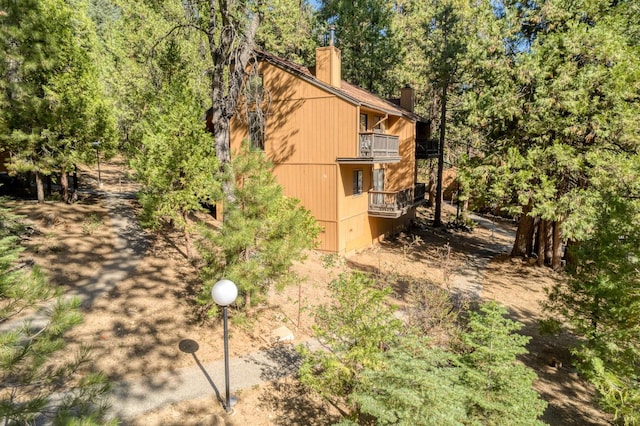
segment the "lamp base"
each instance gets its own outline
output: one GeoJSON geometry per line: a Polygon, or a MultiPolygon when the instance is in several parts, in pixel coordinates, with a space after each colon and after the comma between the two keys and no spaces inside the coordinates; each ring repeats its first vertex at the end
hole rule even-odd
{"type": "Polygon", "coordinates": [[[231,415],[234,411],[232,409],[237,403],[237,398],[234,396],[230,396],[229,399],[229,407],[226,407],[226,402],[223,402],[223,407],[227,413],[227,414],[231,415]]]}

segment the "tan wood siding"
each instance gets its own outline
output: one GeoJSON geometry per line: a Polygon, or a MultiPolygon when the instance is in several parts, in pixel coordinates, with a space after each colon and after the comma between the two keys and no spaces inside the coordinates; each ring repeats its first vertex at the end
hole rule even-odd
{"type": "Polygon", "coordinates": [[[407,188],[412,187],[415,182],[415,123],[403,118],[392,117],[388,121],[390,125],[387,131],[392,134],[399,135],[399,153],[402,160],[399,163],[386,165],[385,169],[385,190],[394,191],[398,191],[407,188]]]}
{"type": "Polygon", "coordinates": [[[348,253],[361,248],[370,246],[372,242],[370,225],[369,224],[367,212],[348,218],[341,222],[341,241],[344,241],[342,253],[348,253]]]}
{"type": "Polygon", "coordinates": [[[336,191],[336,166],[332,165],[295,165],[288,164],[284,165],[279,165],[275,168],[274,173],[279,184],[283,186],[285,195],[292,197],[298,198],[306,208],[310,210],[316,219],[320,221],[330,221],[335,222],[337,209],[336,204],[337,200],[336,191]]]}
{"type": "Polygon", "coordinates": [[[367,194],[372,185],[371,178],[372,178],[371,165],[343,165],[339,168],[340,172],[340,184],[338,190],[338,214],[339,220],[343,220],[359,214],[366,213],[368,209],[368,201],[367,194]],[[353,195],[353,173],[357,170],[363,170],[363,194],[353,195]]]}
{"type": "Polygon", "coordinates": [[[333,252],[340,252],[338,245],[338,241],[337,222],[332,222],[318,221],[318,224],[323,228],[319,236],[319,244],[318,249],[322,251],[333,252]]]}

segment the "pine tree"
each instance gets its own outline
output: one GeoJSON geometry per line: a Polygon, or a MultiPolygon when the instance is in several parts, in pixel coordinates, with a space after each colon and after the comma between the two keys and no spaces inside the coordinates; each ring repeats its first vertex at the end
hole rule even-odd
{"type": "Polygon", "coordinates": [[[349,397],[357,406],[361,413],[375,418],[376,424],[383,425],[425,425],[440,426],[465,424],[468,417],[465,409],[466,395],[466,388],[459,383],[460,363],[458,355],[445,349],[432,346],[428,338],[410,335],[400,339],[397,346],[391,348],[383,354],[384,363],[381,368],[364,370],[360,376],[356,389],[349,397]]]}
{"type": "MultiPolygon", "coordinates": [[[[600,393],[604,407],[625,424],[640,424],[640,228],[640,204],[632,198],[625,198],[613,193],[604,197],[600,212],[594,216],[594,229],[588,238],[571,246],[570,253],[576,262],[576,267],[571,270],[568,282],[555,285],[550,292],[547,309],[567,320],[573,332],[585,340],[572,351],[578,360],[577,367],[596,387],[600,393]]],[[[639,167],[636,171],[636,182],[640,182],[638,178],[639,167]]]]}
{"type": "Polygon", "coordinates": [[[523,325],[505,317],[507,309],[495,303],[491,302],[481,305],[479,312],[471,312],[467,330],[460,339],[465,347],[460,359],[463,370],[460,379],[469,394],[466,404],[470,424],[518,425],[517,424],[537,425],[544,424],[536,419],[543,414],[546,404],[532,388],[533,381],[536,377],[534,372],[519,362],[516,357],[527,352],[525,346],[531,338],[516,333],[523,325]]]}
{"type": "Polygon", "coordinates": [[[256,46],[260,49],[277,56],[302,64],[313,63],[316,44],[318,39],[317,34],[319,30],[313,8],[307,0],[271,0],[268,2],[264,2],[259,10],[261,15],[260,24],[256,36],[256,46]]]}
{"type": "Polygon", "coordinates": [[[514,56],[513,66],[503,79],[496,81],[495,89],[476,97],[480,107],[475,119],[485,124],[487,141],[483,166],[477,171],[488,183],[488,190],[478,184],[477,191],[492,195],[492,201],[520,217],[520,229],[512,254],[518,256],[537,256],[539,264],[549,264],[557,268],[560,264],[562,241],[578,241],[588,233],[593,200],[598,199],[600,164],[606,164],[605,170],[618,169],[617,173],[622,174],[627,158],[637,152],[640,143],[637,117],[640,109],[636,99],[640,82],[640,64],[637,44],[633,44],[631,26],[626,19],[631,3],[594,0],[577,3],[555,0],[545,3],[544,9],[535,4],[505,4],[505,19],[520,23],[519,36],[511,39],[510,48],[519,50],[506,53],[514,56]]]}
{"type": "Polygon", "coordinates": [[[458,78],[463,71],[463,62],[462,58],[466,51],[468,42],[467,27],[469,12],[469,5],[464,1],[449,1],[447,2],[437,2],[433,10],[433,16],[424,23],[426,46],[425,55],[432,59],[428,62],[428,74],[432,79],[432,84],[438,91],[440,107],[439,124],[438,165],[437,169],[434,219],[433,226],[442,226],[443,178],[444,160],[449,92],[453,85],[459,84],[458,78]]]}
{"type": "Polygon", "coordinates": [[[28,1],[21,2],[0,2],[0,7],[5,13],[1,17],[0,42],[3,58],[0,62],[0,73],[3,77],[0,83],[0,96],[5,107],[0,110],[0,146],[11,153],[9,168],[14,173],[33,172],[36,178],[38,202],[44,202],[43,177],[61,172],[65,184],[67,174],[76,162],[91,160],[94,152],[91,143],[98,140],[107,145],[112,142],[115,135],[109,108],[102,102],[103,91],[95,64],[96,43],[95,29],[86,14],[86,2],[78,1],[70,5],[65,0],[28,1]]]}
{"type": "Polygon", "coordinates": [[[188,59],[182,53],[178,40],[169,39],[158,55],[159,71],[162,75],[153,97],[149,97],[150,105],[139,126],[133,127],[140,136],[140,145],[131,163],[136,173],[136,178],[143,186],[139,196],[143,211],[143,224],[155,229],[168,224],[182,230],[185,240],[186,257],[191,258],[190,215],[197,211],[204,211],[204,204],[213,204],[221,198],[220,176],[216,175],[219,165],[202,117],[204,103],[197,93],[188,59]]]}
{"type": "Polygon", "coordinates": [[[219,231],[203,229],[205,239],[200,248],[206,263],[202,273],[204,284],[199,300],[204,304],[210,304],[210,290],[214,283],[224,277],[235,282],[242,297],[245,310],[250,311],[253,304],[261,299],[272,285],[284,285],[294,278],[290,270],[293,261],[304,258],[305,250],[314,248],[320,229],[310,212],[300,205],[299,200],[284,196],[281,187],[276,181],[270,165],[261,150],[251,150],[246,143],[234,158],[232,166],[236,175],[235,202],[224,206],[225,221],[219,231]]]}
{"type": "MultiPolygon", "coordinates": [[[[387,305],[387,298],[391,292],[390,288],[377,288],[375,281],[362,273],[356,272],[342,275],[330,283],[331,294],[336,303],[329,305],[322,305],[317,308],[314,328],[314,335],[327,350],[310,351],[303,347],[299,348],[304,359],[299,371],[301,382],[332,402],[339,407],[348,402],[347,398],[353,391],[359,382],[362,371],[366,369],[378,370],[384,363],[380,355],[386,348],[394,347],[402,323],[393,316],[393,309],[387,305]]],[[[346,415],[357,415],[352,406],[347,408],[346,415]]]]}
{"type": "MultiPolygon", "coordinates": [[[[532,387],[535,373],[515,359],[517,355],[526,353],[524,346],[529,339],[515,333],[522,325],[503,317],[507,310],[494,303],[482,304],[479,312],[471,312],[467,328],[460,336],[460,343],[454,338],[448,348],[434,346],[427,337],[413,330],[408,330],[384,341],[389,346],[383,351],[371,351],[366,354],[375,362],[361,362],[349,388],[331,387],[321,381],[337,368],[332,364],[324,363],[315,376],[307,380],[326,394],[340,395],[346,391],[350,402],[357,408],[351,419],[374,419],[377,425],[458,425],[462,424],[523,425],[541,425],[539,419],[546,405],[532,387]]],[[[346,356],[334,343],[321,357],[339,361],[346,356]]],[[[355,335],[347,334],[346,342],[359,342],[355,335]]],[[[341,334],[332,334],[334,341],[340,342],[341,334]]],[[[339,327],[341,323],[340,312],[336,312],[339,327]]],[[[335,325],[331,330],[343,330],[335,325]]]]}
{"type": "Polygon", "coordinates": [[[395,80],[392,70],[401,61],[401,44],[393,26],[393,4],[382,0],[366,0],[357,2],[341,0],[326,0],[320,2],[319,17],[323,22],[335,25],[337,40],[336,45],[341,49],[344,79],[365,89],[382,96],[394,94],[389,90],[400,85],[395,80]]]}

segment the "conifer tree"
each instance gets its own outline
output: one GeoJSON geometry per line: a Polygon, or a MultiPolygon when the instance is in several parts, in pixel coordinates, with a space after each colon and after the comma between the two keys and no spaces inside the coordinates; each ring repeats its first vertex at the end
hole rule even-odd
{"type": "Polygon", "coordinates": [[[385,303],[391,291],[390,287],[378,289],[373,279],[360,272],[342,274],[330,283],[331,294],[337,303],[318,306],[316,313],[314,335],[327,350],[310,351],[303,347],[299,348],[304,359],[299,371],[301,381],[338,407],[349,417],[358,416],[348,398],[359,382],[362,371],[366,369],[378,370],[382,365],[381,353],[387,348],[394,346],[402,323],[393,316],[393,309],[385,303]]]}
{"type": "Polygon", "coordinates": [[[256,36],[256,47],[271,54],[305,65],[313,63],[315,50],[318,39],[319,26],[316,19],[313,8],[307,0],[271,0],[261,4],[259,9],[261,17],[260,24],[256,36]]]}
{"type": "Polygon", "coordinates": [[[384,361],[381,368],[366,369],[362,372],[355,390],[349,397],[357,406],[361,414],[375,417],[376,425],[405,425],[442,426],[466,424],[468,419],[465,407],[466,389],[459,383],[460,369],[459,355],[438,347],[433,347],[429,339],[423,336],[411,335],[399,339],[398,344],[381,355],[384,361]]]}
{"type": "Polygon", "coordinates": [[[341,424],[348,425],[367,423],[373,418],[380,425],[435,425],[485,424],[508,425],[518,424],[537,425],[546,405],[532,387],[535,374],[516,359],[517,355],[526,353],[525,346],[529,339],[516,333],[522,325],[506,318],[506,309],[494,303],[483,304],[478,312],[471,312],[466,328],[459,336],[450,336],[450,345],[443,347],[436,346],[419,330],[404,326],[394,317],[387,299],[391,288],[378,288],[373,280],[360,273],[342,275],[330,285],[337,304],[319,307],[314,332],[325,348],[314,352],[302,347],[303,362],[299,371],[302,382],[341,409],[345,418],[341,424]]]}
{"type": "Polygon", "coordinates": [[[319,17],[325,24],[329,23],[335,25],[337,44],[342,53],[343,78],[348,81],[374,93],[383,96],[391,95],[390,89],[398,87],[398,83],[393,84],[395,77],[392,71],[401,59],[401,46],[393,24],[393,4],[383,0],[366,0],[357,2],[341,0],[325,0],[320,2],[319,17]]]}
{"type": "MultiPolygon", "coordinates": [[[[609,193],[603,197],[599,213],[594,215],[593,230],[589,237],[570,247],[570,253],[577,265],[570,271],[569,281],[555,285],[550,292],[546,309],[567,321],[572,331],[585,340],[573,349],[578,368],[598,389],[604,407],[624,424],[640,424],[640,227],[640,203],[635,199],[609,193]]],[[[639,183],[637,168],[636,173],[636,191],[639,183]]]]}
{"type": "Polygon", "coordinates": [[[549,264],[559,269],[563,240],[578,241],[588,233],[593,199],[600,190],[600,174],[604,170],[617,169],[621,176],[628,156],[637,152],[640,143],[638,117],[640,107],[635,100],[640,86],[640,64],[637,45],[633,41],[630,21],[626,19],[632,3],[595,0],[576,3],[559,0],[551,0],[542,9],[535,4],[505,4],[505,19],[518,26],[519,33],[510,37],[511,50],[515,48],[513,66],[504,79],[496,81],[495,89],[477,95],[477,114],[474,119],[484,124],[487,143],[483,165],[478,170],[488,183],[488,190],[477,185],[478,192],[491,195],[495,203],[520,216],[520,226],[512,253],[516,256],[537,256],[539,264],[549,264]],[[604,169],[598,165],[607,163],[604,169]]]}
{"type": "Polygon", "coordinates": [[[234,190],[237,202],[225,205],[225,220],[220,230],[202,229],[205,239],[200,248],[206,264],[203,270],[204,285],[200,297],[202,304],[210,304],[210,290],[214,283],[224,277],[235,282],[242,297],[245,310],[250,312],[254,303],[259,302],[272,285],[283,285],[291,281],[293,276],[290,270],[293,261],[304,258],[305,250],[314,248],[320,229],[310,212],[300,205],[299,200],[284,196],[282,188],[276,181],[271,166],[262,151],[251,149],[244,143],[243,148],[234,157],[232,166],[236,175],[236,186],[234,190]]]}
{"type": "Polygon", "coordinates": [[[497,303],[489,302],[480,306],[479,312],[471,312],[467,331],[462,334],[461,341],[465,347],[460,358],[462,370],[459,382],[465,387],[468,396],[465,404],[470,424],[499,424],[503,425],[526,424],[530,425],[541,424],[537,419],[543,414],[546,404],[532,388],[533,380],[537,377],[533,371],[519,362],[516,357],[527,352],[525,346],[531,338],[516,333],[523,325],[504,317],[508,311],[497,303]]]}
{"type": "Polygon", "coordinates": [[[204,204],[213,204],[221,198],[221,177],[215,172],[220,168],[202,118],[205,104],[202,97],[198,96],[197,87],[193,80],[192,64],[182,51],[178,40],[170,39],[162,46],[157,47],[158,73],[162,75],[158,80],[153,97],[149,96],[149,106],[140,124],[133,129],[140,137],[139,146],[131,162],[139,182],[143,184],[139,197],[143,210],[143,224],[155,229],[168,224],[182,230],[185,240],[185,251],[188,258],[192,258],[190,234],[190,215],[197,211],[204,211],[204,204]]]}
{"type": "Polygon", "coordinates": [[[94,157],[92,142],[99,141],[108,146],[114,139],[114,123],[108,107],[103,101],[103,91],[95,64],[96,43],[95,29],[86,14],[86,2],[78,1],[71,5],[63,0],[50,0],[36,1],[29,0],[21,2],[1,1],[0,8],[4,12],[0,17],[0,49],[3,53],[0,63],[0,96],[3,107],[0,111],[0,146],[11,153],[9,168],[13,173],[31,172],[35,174],[38,202],[44,202],[43,177],[61,172],[65,184],[67,174],[76,162],[90,163],[94,157]]]}

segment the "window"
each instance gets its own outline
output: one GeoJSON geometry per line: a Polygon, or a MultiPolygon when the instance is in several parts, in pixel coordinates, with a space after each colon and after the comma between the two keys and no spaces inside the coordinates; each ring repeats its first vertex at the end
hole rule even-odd
{"type": "Polygon", "coordinates": [[[249,135],[250,145],[252,149],[257,149],[264,150],[264,121],[263,116],[260,112],[256,111],[250,111],[248,115],[249,135]]]}
{"type": "Polygon", "coordinates": [[[248,80],[247,95],[247,99],[249,103],[255,102],[257,103],[261,103],[263,96],[264,89],[263,74],[255,74],[249,76],[248,80]]]}
{"type": "Polygon", "coordinates": [[[374,132],[379,133],[385,133],[385,124],[384,122],[385,120],[383,116],[374,116],[374,132]]]}
{"type": "Polygon", "coordinates": [[[367,114],[361,113],[360,116],[360,132],[366,132],[368,128],[368,118],[367,114]]]}
{"type": "Polygon", "coordinates": [[[373,169],[373,204],[376,206],[384,206],[385,196],[382,192],[384,189],[384,177],[385,169],[373,169]]]}
{"type": "Polygon", "coordinates": [[[357,195],[362,194],[363,190],[363,171],[361,170],[354,170],[353,175],[353,195],[357,195]]]}

